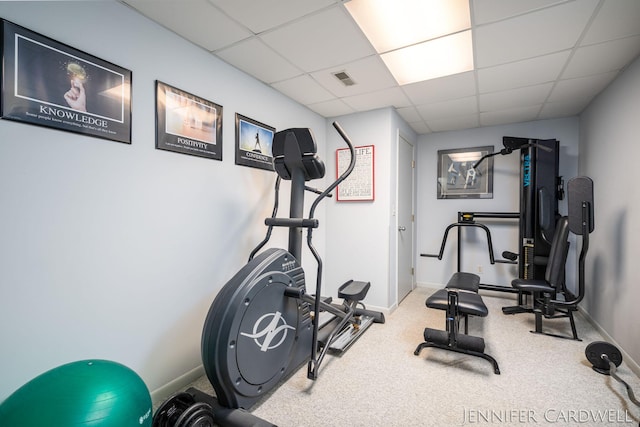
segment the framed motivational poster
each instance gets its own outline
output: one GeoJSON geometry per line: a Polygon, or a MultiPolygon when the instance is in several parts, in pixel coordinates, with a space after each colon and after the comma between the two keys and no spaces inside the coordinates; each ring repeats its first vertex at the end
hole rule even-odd
{"type": "MultiPolygon", "coordinates": [[[[375,149],[374,145],[363,146],[355,147],[356,163],[354,168],[350,175],[337,187],[337,201],[373,201],[375,198],[375,181],[374,177],[375,165],[375,149]]],[[[346,148],[336,150],[336,176],[340,176],[348,167],[351,159],[350,150],[346,148]]]]}
{"type": "Polygon", "coordinates": [[[2,118],[30,124],[38,125],[131,144],[131,71],[2,19],[2,98],[0,107],[2,118]]]}

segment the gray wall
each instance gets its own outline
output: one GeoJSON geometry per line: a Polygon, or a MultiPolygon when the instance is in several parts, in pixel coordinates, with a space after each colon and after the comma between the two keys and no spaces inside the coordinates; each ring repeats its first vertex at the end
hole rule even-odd
{"type": "MultiPolygon", "coordinates": [[[[263,218],[271,214],[274,173],[235,165],[235,112],[278,128],[311,127],[317,139],[321,157],[325,158],[325,120],[115,1],[93,2],[0,2],[1,17],[133,71],[132,145],[128,145],[4,120],[0,121],[0,335],[2,342],[0,374],[0,401],[38,374],[67,362],[89,358],[103,358],[123,363],[138,372],[153,391],[200,366],[200,341],[202,326],[211,301],[223,284],[244,264],[252,247],[264,237],[263,218]],[[155,107],[154,80],[158,79],[224,106],[223,134],[224,158],[222,162],[163,151],[155,149],[155,107]]],[[[318,230],[316,243],[324,251],[324,230],[318,230]]],[[[315,269],[309,256],[309,280],[315,279],[315,269]]],[[[286,236],[276,233],[275,243],[286,245],[286,236]]],[[[288,212],[288,203],[283,200],[282,212],[288,212]]]]}
{"type": "MultiPolygon", "coordinates": [[[[640,323],[640,310],[636,307],[640,296],[640,263],[633,260],[639,248],[640,224],[636,216],[640,214],[640,197],[637,160],[640,156],[640,59],[636,59],[589,107],[581,116],[580,125],[581,146],[580,173],[593,177],[595,197],[595,229],[591,236],[586,275],[587,297],[582,306],[596,323],[638,364],[640,360],[640,341],[637,328],[640,323]]],[[[640,376],[640,369],[636,367],[636,371],[640,376]]]]}

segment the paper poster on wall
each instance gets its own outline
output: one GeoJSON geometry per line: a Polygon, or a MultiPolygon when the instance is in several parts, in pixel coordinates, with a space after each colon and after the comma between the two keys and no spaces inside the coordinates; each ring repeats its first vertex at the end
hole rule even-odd
{"type": "Polygon", "coordinates": [[[88,54],[2,19],[2,101],[0,110],[3,118],[107,139],[131,144],[131,71],[88,54]]]}
{"type": "MultiPolygon", "coordinates": [[[[371,201],[375,199],[375,186],[374,173],[375,167],[374,144],[367,146],[363,146],[355,147],[356,163],[352,172],[337,188],[337,201],[371,201]]],[[[336,176],[340,176],[345,171],[349,165],[351,156],[349,149],[336,149],[336,161],[337,167],[336,176]]]]}

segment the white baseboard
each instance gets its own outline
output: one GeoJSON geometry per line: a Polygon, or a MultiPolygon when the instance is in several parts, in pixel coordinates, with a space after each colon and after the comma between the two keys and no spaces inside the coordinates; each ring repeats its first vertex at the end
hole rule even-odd
{"type": "Polygon", "coordinates": [[[203,364],[197,367],[164,385],[151,392],[151,396],[154,406],[162,402],[172,395],[176,393],[205,374],[203,364]]]}
{"type": "Polygon", "coordinates": [[[421,282],[416,282],[416,287],[421,288],[436,289],[440,289],[442,288],[446,285],[441,283],[421,282]]]}

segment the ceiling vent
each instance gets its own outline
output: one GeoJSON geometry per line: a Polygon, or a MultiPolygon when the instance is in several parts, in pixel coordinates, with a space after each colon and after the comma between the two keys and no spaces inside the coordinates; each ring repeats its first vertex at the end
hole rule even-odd
{"type": "Polygon", "coordinates": [[[334,76],[346,86],[351,86],[355,84],[355,83],[352,79],[346,72],[342,71],[340,72],[333,73],[334,76]]]}

